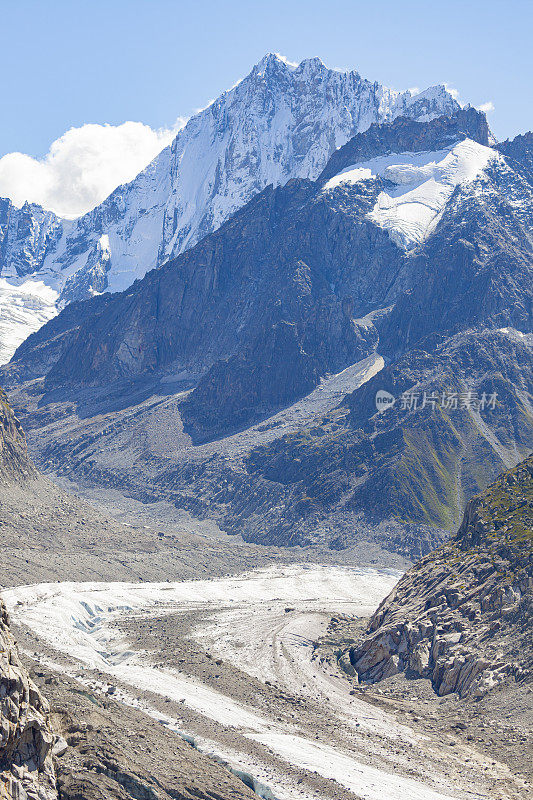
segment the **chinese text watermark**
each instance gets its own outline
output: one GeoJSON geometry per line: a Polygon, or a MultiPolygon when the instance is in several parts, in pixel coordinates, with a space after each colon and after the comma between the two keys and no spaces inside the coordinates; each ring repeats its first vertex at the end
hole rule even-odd
{"type": "Polygon", "coordinates": [[[444,390],[439,392],[419,391],[412,389],[401,393],[397,399],[389,392],[385,390],[380,390],[376,393],[375,404],[377,409],[380,413],[397,404],[400,410],[414,411],[429,408],[433,410],[439,409],[450,410],[457,410],[462,409],[466,410],[483,411],[487,409],[495,409],[497,402],[497,393],[482,392],[481,394],[472,390],[461,392],[444,390]]]}

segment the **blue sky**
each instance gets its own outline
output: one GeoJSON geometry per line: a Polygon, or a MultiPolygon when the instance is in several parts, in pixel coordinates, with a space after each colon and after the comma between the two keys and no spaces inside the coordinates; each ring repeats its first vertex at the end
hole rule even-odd
{"type": "Polygon", "coordinates": [[[356,68],[363,76],[398,88],[421,87],[445,81],[459,89],[461,98],[477,105],[491,101],[495,108],[489,120],[498,139],[533,128],[531,29],[533,22],[533,3],[520,0],[447,2],[330,0],[243,2],[239,0],[183,2],[179,0],[47,0],[0,0],[1,49],[3,69],[0,138],[0,156],[15,149],[38,157],[45,154],[51,142],[71,127],[90,122],[118,124],[126,120],[139,120],[155,128],[172,125],[177,116],[190,114],[243,76],[266,51],[277,51],[296,61],[318,54],[329,67],[356,68]]]}

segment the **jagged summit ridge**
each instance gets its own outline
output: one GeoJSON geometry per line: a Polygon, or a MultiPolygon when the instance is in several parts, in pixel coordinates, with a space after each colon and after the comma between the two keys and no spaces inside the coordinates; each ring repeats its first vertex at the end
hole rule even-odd
{"type": "MultiPolygon", "coordinates": [[[[400,116],[422,121],[456,112],[460,105],[444,87],[434,87],[418,94],[393,90],[362,78],[356,71],[342,72],[330,69],[315,57],[294,65],[278,55],[268,53],[241,81],[192,118],[171,143],[131,183],[118,187],[105,201],[83,217],[73,221],[64,221],[34,205],[18,209],[8,200],[0,202],[0,277],[15,285],[29,279],[42,281],[57,293],[55,307],[107,290],[118,291],[127,288],[136,278],[182,252],[214,230],[266,186],[284,184],[293,177],[316,179],[333,152],[357,133],[400,116]]],[[[28,318],[21,327],[12,311],[15,301],[8,293],[2,316],[14,321],[4,360],[28,334],[28,318]]],[[[42,312],[35,315],[29,314],[34,331],[43,323],[42,312]]]]}

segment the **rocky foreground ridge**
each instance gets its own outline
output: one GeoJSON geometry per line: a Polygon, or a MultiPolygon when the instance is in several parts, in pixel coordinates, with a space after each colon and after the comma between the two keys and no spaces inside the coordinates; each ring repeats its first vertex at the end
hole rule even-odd
{"type": "Polygon", "coordinates": [[[10,632],[5,605],[0,600],[0,798],[15,798],[19,800],[51,800],[57,796],[53,756],[55,738],[48,720],[49,707],[22,664],[13,638],[10,632]]]}
{"type": "Polygon", "coordinates": [[[516,467],[503,473],[495,482],[468,503],[460,529],[453,539],[418,562],[400,581],[374,614],[364,638],[349,650],[350,662],[360,681],[374,683],[403,671],[408,676],[429,677],[436,692],[442,696],[454,692],[463,697],[481,698],[492,688],[506,680],[521,684],[531,681],[533,674],[533,650],[531,638],[531,625],[533,617],[533,454],[516,467]]]}

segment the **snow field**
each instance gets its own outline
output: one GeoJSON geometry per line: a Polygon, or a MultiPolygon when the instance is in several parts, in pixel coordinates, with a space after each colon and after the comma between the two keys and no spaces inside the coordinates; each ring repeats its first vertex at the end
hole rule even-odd
{"type": "Polygon", "coordinates": [[[391,184],[391,188],[380,192],[375,206],[368,216],[370,220],[387,231],[392,240],[399,246],[407,250],[424,241],[436,227],[453,192],[457,186],[471,183],[480,176],[491,160],[503,160],[501,155],[492,149],[467,139],[451,147],[433,152],[389,154],[347,167],[325,184],[324,191],[332,190],[347,183],[351,184],[379,176],[391,184]]]}

